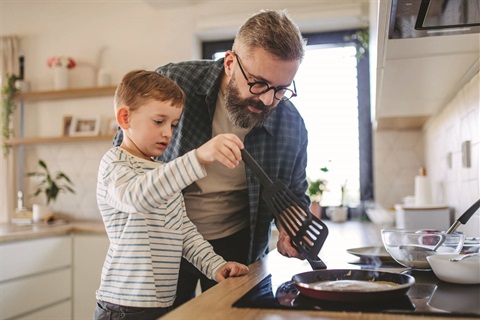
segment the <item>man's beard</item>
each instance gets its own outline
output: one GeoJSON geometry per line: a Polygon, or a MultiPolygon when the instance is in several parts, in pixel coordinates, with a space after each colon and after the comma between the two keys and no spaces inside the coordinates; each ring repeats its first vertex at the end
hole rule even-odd
{"type": "Polygon", "coordinates": [[[273,107],[265,106],[261,100],[245,99],[240,98],[238,88],[234,85],[233,76],[227,85],[225,93],[225,106],[228,117],[233,124],[240,128],[249,129],[263,125],[268,117],[274,109],[273,107]],[[248,108],[248,105],[262,111],[259,113],[251,112],[248,108]]]}

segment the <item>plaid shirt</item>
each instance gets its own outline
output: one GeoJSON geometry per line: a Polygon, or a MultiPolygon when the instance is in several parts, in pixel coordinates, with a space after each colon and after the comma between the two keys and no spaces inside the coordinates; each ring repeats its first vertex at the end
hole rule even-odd
{"type": "MultiPolygon", "coordinates": [[[[245,147],[273,181],[281,180],[308,206],[310,201],[306,193],[307,185],[305,168],[307,163],[307,131],[303,120],[294,105],[289,101],[282,101],[272,113],[262,127],[252,129],[246,136],[244,143],[245,147]]],[[[167,162],[186,153],[191,150],[200,146],[207,141],[212,138],[212,124],[221,77],[224,73],[223,59],[215,61],[205,60],[173,63],[160,67],[156,71],[174,80],[186,92],[186,101],[183,113],[179,123],[173,134],[172,140],[169,146],[162,155],[161,160],[167,162]]],[[[273,215],[267,207],[265,202],[260,200],[263,188],[253,172],[246,165],[246,176],[249,198],[250,220],[250,230],[249,263],[253,262],[259,259],[267,252],[273,215]]],[[[114,139],[114,145],[120,145],[122,138],[121,130],[114,139]]],[[[189,210],[195,210],[187,207],[187,215],[189,210]]]]}

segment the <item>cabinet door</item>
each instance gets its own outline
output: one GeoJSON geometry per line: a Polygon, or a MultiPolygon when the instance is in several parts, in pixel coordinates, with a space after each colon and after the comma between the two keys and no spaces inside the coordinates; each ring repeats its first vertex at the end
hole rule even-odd
{"type": "Polygon", "coordinates": [[[38,312],[47,307],[62,303],[70,299],[72,290],[71,283],[71,269],[68,267],[62,269],[17,279],[0,283],[0,319],[8,319],[18,316],[32,314],[30,313],[38,312]]]}
{"type": "Polygon", "coordinates": [[[92,319],[96,303],[95,291],[99,288],[101,272],[102,268],[109,245],[109,241],[106,234],[99,235],[95,234],[88,235],[76,234],[74,237],[74,244],[73,248],[74,252],[73,266],[74,274],[73,308],[74,320],[87,319],[92,319]]]}
{"type": "Polygon", "coordinates": [[[71,236],[61,236],[39,239],[4,243],[0,245],[0,319],[6,319],[23,315],[28,315],[70,300],[72,295],[71,254],[71,236]]]}
{"type": "Polygon", "coordinates": [[[11,279],[22,277],[52,270],[65,267],[70,266],[72,258],[71,253],[71,236],[62,236],[60,237],[54,237],[6,243],[0,245],[0,282],[11,279]]]}

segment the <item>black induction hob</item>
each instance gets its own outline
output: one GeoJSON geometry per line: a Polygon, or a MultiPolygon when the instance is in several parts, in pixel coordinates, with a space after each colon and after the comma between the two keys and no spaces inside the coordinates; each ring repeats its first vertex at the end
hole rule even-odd
{"type": "Polygon", "coordinates": [[[415,277],[416,282],[402,298],[394,301],[383,301],[379,303],[354,303],[321,301],[301,295],[292,282],[288,280],[276,286],[271,275],[266,277],[246,294],[233,304],[233,307],[244,308],[301,310],[313,310],[326,311],[378,313],[458,317],[480,317],[480,285],[459,285],[446,283],[438,280],[432,272],[416,271],[409,273],[415,277]]]}

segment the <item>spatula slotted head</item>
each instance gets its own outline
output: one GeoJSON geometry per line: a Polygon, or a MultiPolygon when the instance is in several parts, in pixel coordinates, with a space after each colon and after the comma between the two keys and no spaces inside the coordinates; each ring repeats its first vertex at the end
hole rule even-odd
{"type": "Polygon", "coordinates": [[[276,181],[268,188],[266,188],[262,196],[270,209],[290,237],[300,253],[306,257],[314,260],[318,259],[318,255],[328,235],[328,229],[326,225],[309,211],[300,201],[293,192],[289,189],[280,181],[276,181]]]}

